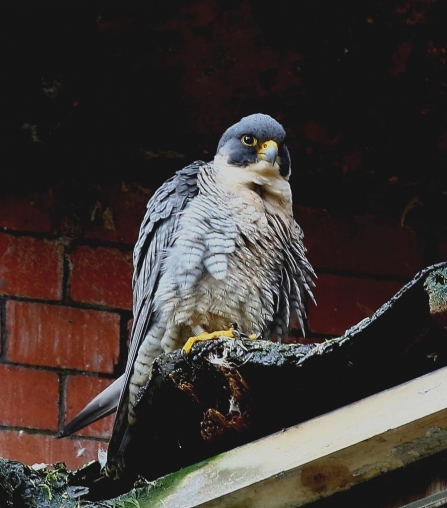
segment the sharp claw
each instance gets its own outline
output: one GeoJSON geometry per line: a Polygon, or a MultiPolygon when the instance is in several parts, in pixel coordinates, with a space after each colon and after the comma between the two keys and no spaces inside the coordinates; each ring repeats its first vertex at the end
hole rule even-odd
{"type": "Polygon", "coordinates": [[[233,329],[233,335],[235,339],[240,339],[242,334],[239,330],[235,329],[233,329]]]}

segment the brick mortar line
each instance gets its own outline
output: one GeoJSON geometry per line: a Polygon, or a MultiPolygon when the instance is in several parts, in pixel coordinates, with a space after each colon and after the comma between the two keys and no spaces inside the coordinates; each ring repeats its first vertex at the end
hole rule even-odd
{"type": "Polygon", "coordinates": [[[58,241],[61,243],[75,247],[80,246],[99,247],[114,248],[126,252],[134,250],[134,244],[129,244],[121,242],[116,242],[92,238],[68,237],[60,234],[36,232],[23,230],[15,230],[3,227],[0,226],[0,234],[7,234],[16,237],[31,237],[42,240],[58,241]]]}
{"type": "MultiPolygon", "coordinates": [[[[29,428],[25,427],[12,426],[0,425],[0,432],[23,432],[27,434],[34,435],[39,435],[48,436],[56,438],[57,431],[53,431],[46,429],[29,428]]],[[[99,437],[87,436],[72,435],[62,438],[68,440],[77,440],[81,439],[83,440],[96,442],[107,443],[109,442],[109,438],[103,438],[99,437]]]]}
{"type": "Polygon", "coordinates": [[[83,238],[74,238],[70,239],[69,246],[70,251],[77,247],[91,247],[93,248],[98,247],[111,248],[125,252],[132,252],[134,248],[134,244],[128,244],[121,242],[116,242],[91,238],[81,237],[83,238]]]}
{"type": "Polygon", "coordinates": [[[50,366],[45,366],[39,365],[29,364],[17,362],[4,361],[0,363],[1,366],[5,366],[18,367],[27,369],[32,370],[42,371],[55,373],[61,375],[73,375],[89,377],[94,378],[114,380],[116,375],[113,373],[106,373],[94,371],[84,371],[71,368],[67,368],[50,366]]]}
{"type": "Polygon", "coordinates": [[[69,302],[70,276],[71,271],[70,268],[70,263],[68,255],[68,246],[64,244],[63,251],[62,274],[62,281],[61,302],[64,303],[69,302]]]}
{"type": "Polygon", "coordinates": [[[7,234],[16,237],[31,237],[42,240],[48,240],[52,241],[57,240],[61,240],[64,238],[59,235],[52,233],[47,233],[37,232],[22,230],[14,230],[4,227],[0,227],[0,234],[7,234]]]}
{"type": "Polygon", "coordinates": [[[65,426],[66,412],[67,380],[67,375],[65,372],[59,375],[59,390],[58,413],[58,430],[60,430],[65,426]]]}
{"type": "Polygon", "coordinates": [[[7,356],[7,339],[6,334],[7,336],[6,319],[6,301],[4,297],[0,297],[0,363],[4,362],[7,356]]]}
{"type": "Polygon", "coordinates": [[[121,308],[113,307],[102,306],[98,304],[90,304],[88,303],[75,301],[68,298],[66,301],[62,300],[51,300],[28,297],[24,296],[10,295],[1,295],[0,291],[0,297],[4,298],[5,301],[9,300],[14,301],[34,303],[56,306],[63,307],[73,308],[83,310],[92,310],[112,313],[119,314],[132,312],[128,309],[121,308]]]}

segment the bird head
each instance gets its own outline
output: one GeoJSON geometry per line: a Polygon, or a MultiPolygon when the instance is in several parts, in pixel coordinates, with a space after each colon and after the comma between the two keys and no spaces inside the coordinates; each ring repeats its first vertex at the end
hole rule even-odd
{"type": "Polygon", "coordinates": [[[286,134],[282,125],[268,115],[262,114],[253,114],[243,118],[225,131],[219,142],[215,159],[216,163],[220,162],[235,168],[243,168],[253,172],[253,178],[256,179],[256,174],[263,175],[279,176],[288,181],[291,172],[290,155],[284,142],[286,134]]]}

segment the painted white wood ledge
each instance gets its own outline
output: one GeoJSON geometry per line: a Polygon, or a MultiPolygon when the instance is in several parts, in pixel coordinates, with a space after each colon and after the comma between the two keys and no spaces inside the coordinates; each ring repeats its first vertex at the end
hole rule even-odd
{"type": "Polygon", "coordinates": [[[379,475],[405,466],[422,458],[447,448],[447,367],[383,392],[223,454],[192,468],[169,475],[159,481],[148,506],[164,508],[239,508],[243,507],[280,508],[301,506],[379,475]]]}

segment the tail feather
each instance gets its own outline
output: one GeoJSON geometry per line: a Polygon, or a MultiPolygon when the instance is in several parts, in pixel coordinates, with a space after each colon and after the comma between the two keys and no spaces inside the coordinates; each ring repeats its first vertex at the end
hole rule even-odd
{"type": "Polygon", "coordinates": [[[76,432],[90,424],[116,411],[121,392],[124,386],[124,375],[122,375],[87,404],[82,411],[59,432],[56,437],[60,438],[68,436],[76,432]]]}

